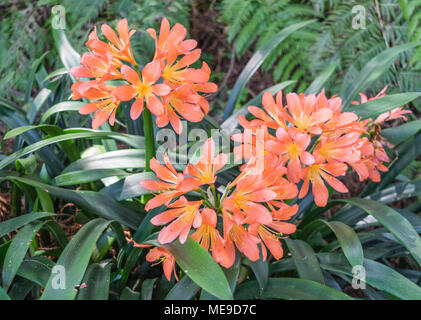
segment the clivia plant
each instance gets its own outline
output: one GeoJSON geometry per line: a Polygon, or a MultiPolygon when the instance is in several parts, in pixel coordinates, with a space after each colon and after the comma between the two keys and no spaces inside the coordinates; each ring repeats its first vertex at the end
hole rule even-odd
{"type": "MultiPolygon", "coordinates": [[[[276,298],[287,299],[353,299],[346,290],[355,282],[355,268],[364,270],[365,277],[357,276],[364,284],[363,297],[370,299],[391,297],[405,299],[421,298],[421,288],[406,277],[407,273],[394,270],[388,258],[409,259],[417,271],[421,262],[421,243],[418,218],[397,211],[384,204],[419,194],[419,182],[408,180],[392,184],[402,167],[414,158],[407,158],[413,144],[406,143],[408,139],[421,140],[412,122],[382,132],[385,123],[398,119],[407,119],[411,112],[401,107],[421,95],[417,93],[386,95],[386,88],[370,99],[360,92],[360,101],[352,101],[359,89],[365,89],[370,83],[363,77],[350,87],[345,97],[335,95],[327,98],[323,85],[326,74],[315,80],[306,93],[283,92],[284,83],[266,90],[244,108],[234,111],[234,105],[240,90],[279,41],[312,21],[294,25],[283,30],[252,58],[237,81],[226,107],[222,125],[209,120],[209,96],[218,92],[217,85],[211,81],[211,70],[205,62],[198,63],[202,53],[195,40],[186,39],[187,30],[179,24],[171,26],[164,17],[159,31],[146,29],[156,45],[152,60],[144,65],[138,64],[130,42],[136,30],[130,30],[126,19],[119,21],[116,32],[106,24],[92,31],[86,44],[88,51],[81,56],[80,64],[66,65],[73,80],[68,108],[63,105],[53,106],[42,119],[71,109],[91,118],[92,129],[62,128],[54,124],[19,126],[9,132],[6,138],[27,134],[33,129],[43,130],[47,136],[0,160],[0,169],[16,162],[16,172],[3,171],[0,179],[13,181],[23,191],[36,190],[29,202],[33,212],[0,223],[3,272],[1,296],[8,297],[18,279],[29,279],[41,299],[107,298],[232,299],[276,298]],[[160,160],[157,154],[157,128],[169,127],[178,137],[192,123],[209,123],[222,135],[227,151],[209,131],[205,129],[205,139],[196,144],[194,156],[179,165],[173,150],[166,149],[160,160]],[[57,173],[46,163],[42,170],[44,182],[29,176],[37,170],[30,171],[24,156],[57,142],[69,161],[67,168],[57,173]],[[82,208],[84,224],[68,243],[53,217],[55,197],[82,208]],[[135,149],[116,149],[82,157],[81,148],[73,139],[117,139],[135,149]],[[45,228],[54,235],[60,247],[53,259],[41,253],[36,233],[45,228]],[[132,121],[142,122],[142,136],[114,131],[120,110],[125,108],[132,121]],[[359,198],[337,197],[350,191],[341,178],[354,172],[360,183],[370,181],[359,198]],[[54,269],[63,266],[67,275],[67,288],[57,291],[54,269]],[[18,257],[13,252],[24,229],[32,242],[29,255],[25,256],[28,247],[20,248],[18,257]],[[35,267],[33,260],[45,267],[42,279],[32,278],[29,270],[35,267]],[[323,214],[336,205],[345,203],[344,207],[328,218],[323,214]],[[164,276],[159,280],[156,264],[162,263],[164,276]],[[136,157],[142,157],[141,171],[132,171],[138,165],[136,157]],[[99,190],[93,182],[99,180],[106,185],[99,190]],[[15,237],[9,236],[12,231],[22,227],[15,237]],[[375,219],[364,223],[366,213],[375,219]],[[118,177],[111,182],[105,182],[109,177],[118,177]],[[76,184],[82,188],[65,189],[76,184]],[[16,259],[12,268],[7,262],[16,259]],[[83,283],[85,288],[73,290],[83,283]]],[[[392,60],[400,51],[387,52],[392,60]]],[[[176,147],[193,149],[192,144],[176,147]]],[[[57,39],[66,39],[61,32],[57,39]]]]}

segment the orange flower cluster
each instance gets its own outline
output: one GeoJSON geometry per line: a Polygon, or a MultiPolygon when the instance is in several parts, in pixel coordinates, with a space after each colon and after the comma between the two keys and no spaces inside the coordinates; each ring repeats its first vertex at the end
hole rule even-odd
{"type": "Polygon", "coordinates": [[[117,25],[117,34],[112,28],[105,24],[101,25],[101,30],[108,42],[99,39],[95,28],[85,45],[91,50],[81,57],[81,66],[74,67],[70,71],[78,80],[82,78],[90,80],[75,82],[72,87],[73,99],[85,98],[91,101],[78,111],[82,114],[88,114],[95,113],[92,128],[97,129],[108,120],[111,125],[115,123],[116,110],[121,102],[134,100],[130,110],[130,117],[134,120],[138,119],[142,112],[145,105],[156,117],[156,124],[160,127],[170,124],[179,135],[182,130],[181,118],[194,122],[200,122],[209,110],[209,104],[202,94],[217,92],[217,86],[209,81],[211,70],[204,61],[200,69],[189,68],[194,63],[200,58],[201,50],[196,48],[197,44],[196,40],[185,40],[187,32],[183,25],[177,24],[170,28],[168,20],[163,18],[158,36],[153,28],[146,31],[154,38],[156,47],[153,61],[145,65],[141,72],[134,58],[130,42],[135,30],[129,30],[127,20],[123,19],[117,25]],[[128,84],[114,85],[112,80],[125,80],[128,84]]]}
{"type": "MultiPolygon", "coordinates": [[[[184,243],[189,236],[212,254],[213,258],[225,268],[232,267],[237,250],[250,260],[255,261],[261,257],[266,260],[269,252],[277,260],[283,256],[283,249],[280,240],[295,232],[296,226],[288,221],[298,212],[298,204],[290,205],[290,199],[303,198],[308,192],[311,184],[315,203],[319,206],[326,206],[329,194],[326,183],[339,192],[348,192],[347,187],[337,178],[344,175],[351,166],[358,174],[361,181],[368,178],[374,181],[380,181],[379,171],[387,171],[387,167],[382,163],[390,161],[384,149],[385,142],[379,135],[380,124],[387,120],[401,118],[408,112],[398,108],[380,116],[374,121],[370,119],[362,120],[353,112],[341,112],[341,98],[334,96],[328,100],[323,91],[318,95],[299,95],[292,93],[286,94],[286,106],[282,102],[282,91],[274,97],[267,91],[262,98],[263,110],[250,105],[249,112],[256,117],[249,122],[244,116],[240,116],[239,121],[245,132],[232,136],[232,140],[241,143],[233,149],[236,158],[246,158],[247,162],[242,166],[240,174],[227,186],[223,194],[217,192],[214,185],[218,172],[227,164],[228,156],[222,153],[215,155],[215,144],[211,137],[206,141],[201,151],[201,157],[196,164],[189,164],[183,172],[177,172],[170,162],[169,157],[164,155],[164,166],[155,159],[151,160],[151,168],[156,174],[159,180],[142,181],[141,185],[146,189],[158,192],[146,205],[146,211],[164,205],[168,208],[150,220],[152,224],[164,227],[159,231],[158,240],[162,245],[177,240],[184,243]],[[189,201],[185,196],[192,191],[200,191],[203,200],[189,201]],[[207,195],[203,194],[206,187],[207,195]]],[[[161,248],[153,248],[147,259],[158,258],[164,261],[165,274],[169,280],[174,266],[174,259],[169,252],[161,248]]],[[[386,87],[380,94],[370,100],[383,96],[386,87]]],[[[362,103],[369,100],[362,94],[362,103]]]]}
{"type": "MultiPolygon", "coordinates": [[[[297,184],[302,181],[298,197],[303,198],[308,192],[311,183],[315,204],[322,207],[326,205],[329,194],[326,183],[339,192],[344,193],[349,192],[347,188],[337,177],[344,176],[350,166],[358,173],[360,182],[368,178],[376,182],[380,181],[379,171],[388,171],[384,163],[390,161],[388,156],[383,147],[385,143],[379,135],[379,124],[387,120],[399,118],[408,112],[398,108],[380,116],[374,122],[370,119],[360,120],[354,112],[341,112],[341,99],[337,96],[327,99],[323,90],[319,95],[309,95],[290,93],[286,95],[286,106],[282,102],[282,92],[278,93],[275,101],[270,92],[266,92],[262,98],[263,109],[252,106],[248,108],[250,113],[257,118],[248,122],[244,116],[240,116],[240,123],[244,128],[246,132],[232,136],[233,140],[242,143],[233,150],[238,158],[245,158],[256,159],[257,154],[244,151],[257,149],[257,137],[259,129],[264,151],[264,167],[279,166],[286,169],[286,177],[292,183],[297,184]],[[251,134],[252,140],[246,136],[251,134]]],[[[370,100],[384,96],[385,89],[370,100]]],[[[363,104],[368,101],[366,96],[361,94],[363,104]]]]}
{"type": "Polygon", "coordinates": [[[158,226],[164,226],[159,233],[158,240],[161,244],[169,243],[177,239],[182,243],[186,241],[192,228],[196,230],[190,236],[206,249],[211,251],[213,257],[218,263],[227,268],[231,267],[235,260],[236,248],[252,261],[258,260],[260,256],[258,244],[261,243],[263,258],[267,259],[267,248],[277,260],[284,254],[279,239],[294,232],[296,228],[293,224],[287,222],[298,210],[298,205],[288,206],[283,200],[294,198],[298,193],[297,186],[284,178],[285,169],[280,167],[266,167],[262,174],[250,175],[250,170],[244,170],[227,188],[226,192],[221,196],[215,189],[216,173],[227,164],[228,158],[226,154],[220,153],[215,156],[215,143],[211,137],[205,143],[201,151],[201,156],[197,163],[188,165],[183,172],[177,172],[170,162],[168,156],[164,155],[164,166],[155,159],[151,160],[151,168],[156,174],[159,180],[152,180],[142,181],[141,185],[148,190],[157,191],[157,195],[148,201],[145,208],[149,210],[164,205],[169,208],[151,219],[151,223],[158,226]],[[208,186],[208,191],[213,190],[213,200],[206,197],[199,201],[188,201],[184,195],[194,190],[204,193],[200,187],[208,186]],[[222,230],[218,224],[218,217],[222,219],[222,230]]]}

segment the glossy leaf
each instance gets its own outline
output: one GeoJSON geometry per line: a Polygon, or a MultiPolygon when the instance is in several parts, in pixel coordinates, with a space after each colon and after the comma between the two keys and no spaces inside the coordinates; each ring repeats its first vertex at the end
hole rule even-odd
{"type": "Polygon", "coordinates": [[[291,252],[293,258],[300,278],[305,279],[312,280],[319,283],[324,284],[324,278],[318,261],[313,250],[309,244],[301,240],[294,240],[287,238],[285,241],[288,247],[291,252]]]}
{"type": "Polygon", "coordinates": [[[393,209],[380,202],[366,199],[354,198],[350,199],[339,200],[356,206],[362,209],[377,219],[385,228],[389,230],[404,247],[407,248],[410,253],[420,266],[421,264],[421,239],[407,219],[393,209]]]}
{"type": "Polygon", "coordinates": [[[95,247],[96,242],[102,233],[108,226],[110,222],[100,218],[91,221],[84,225],[76,234],[65,248],[57,261],[56,266],[62,266],[65,271],[65,278],[66,284],[63,290],[59,290],[55,289],[56,279],[54,278],[59,275],[53,273],[50,277],[42,295],[40,299],[47,300],[71,300],[75,298],[77,292],[73,289],[76,285],[80,285],[84,274],[88,266],[89,260],[95,247]]]}

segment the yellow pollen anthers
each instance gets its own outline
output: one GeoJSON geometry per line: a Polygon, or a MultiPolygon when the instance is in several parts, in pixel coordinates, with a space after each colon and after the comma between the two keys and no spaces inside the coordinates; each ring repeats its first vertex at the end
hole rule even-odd
{"type": "Polygon", "coordinates": [[[137,86],[137,90],[139,94],[147,98],[148,97],[152,94],[152,88],[148,83],[144,83],[142,82],[137,86]]]}

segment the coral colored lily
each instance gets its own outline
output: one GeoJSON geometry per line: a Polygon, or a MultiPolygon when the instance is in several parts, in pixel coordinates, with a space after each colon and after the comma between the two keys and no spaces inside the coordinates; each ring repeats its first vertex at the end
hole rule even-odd
{"type": "Polygon", "coordinates": [[[321,126],[326,122],[331,119],[333,114],[331,109],[327,108],[316,109],[316,95],[307,95],[309,96],[300,95],[300,96],[295,93],[290,93],[286,95],[287,102],[287,106],[290,116],[288,116],[287,120],[296,127],[297,131],[303,133],[309,133],[317,135],[321,134],[322,130],[321,126]]]}
{"type": "Polygon", "coordinates": [[[228,161],[228,155],[221,153],[215,156],[215,143],[213,139],[209,138],[205,143],[202,148],[202,153],[201,157],[198,162],[194,165],[188,164],[184,172],[185,175],[189,175],[198,180],[202,184],[213,184],[216,179],[216,175],[217,171],[221,169],[225,166],[228,161]]]}
{"type": "Polygon", "coordinates": [[[150,167],[161,181],[151,180],[144,180],[140,182],[141,186],[152,191],[159,191],[160,193],[148,201],[144,209],[148,211],[164,204],[167,205],[176,197],[193,190],[197,187],[195,183],[184,179],[184,175],[182,173],[178,173],[172,165],[166,152],[164,155],[164,162],[166,166],[162,165],[153,157],[150,162],[150,167]]]}
{"type": "MultiPolygon", "coordinates": [[[[174,272],[174,275],[177,281],[179,280],[175,271],[175,259],[171,253],[167,250],[163,248],[159,247],[154,247],[156,248],[151,249],[146,256],[146,260],[149,262],[153,262],[157,261],[155,264],[163,263],[163,268],[164,274],[168,281],[171,281],[171,276],[174,272]]],[[[134,242],[134,246],[137,247],[150,247],[150,245],[136,244],[138,243],[134,242]]]]}
{"type": "Polygon", "coordinates": [[[287,175],[289,180],[294,183],[298,183],[301,179],[302,169],[302,163],[305,165],[310,165],[314,163],[314,157],[308,152],[306,150],[312,140],[309,134],[297,133],[291,130],[286,130],[282,128],[278,128],[276,132],[277,141],[270,140],[266,142],[266,146],[267,150],[275,154],[281,155],[286,163],[288,160],[287,171],[287,175]]]}
{"type": "Polygon", "coordinates": [[[195,228],[199,228],[202,223],[202,217],[199,211],[202,201],[188,201],[183,195],[180,198],[168,206],[169,210],[165,211],[151,219],[151,223],[155,225],[160,226],[170,223],[159,232],[158,241],[162,244],[173,242],[178,236],[180,243],[184,243],[186,241],[192,226],[195,228]]]}
{"type": "Polygon", "coordinates": [[[158,37],[154,29],[150,28],[146,30],[149,34],[155,41],[155,51],[154,60],[166,59],[168,52],[168,48],[171,46],[175,48],[177,54],[187,54],[197,46],[197,41],[189,39],[188,40],[184,40],[187,34],[186,28],[180,24],[175,24],[171,29],[169,23],[167,19],[163,17],[161,24],[159,35],[158,37]]]}
{"type": "Polygon", "coordinates": [[[225,241],[222,237],[219,232],[216,228],[217,220],[217,216],[215,211],[208,208],[204,208],[201,213],[202,219],[202,224],[191,236],[192,239],[200,243],[201,246],[208,250],[210,249],[214,259],[223,266],[227,268],[231,266],[231,260],[226,251],[225,246],[225,241]]]}
{"type": "Polygon", "coordinates": [[[154,114],[158,116],[164,112],[163,106],[161,100],[156,96],[165,96],[172,90],[169,86],[162,84],[155,84],[160,77],[161,71],[160,62],[154,61],[147,64],[142,71],[142,81],[136,71],[126,65],[122,66],[121,71],[125,80],[131,83],[130,85],[122,85],[116,88],[113,92],[113,94],[123,101],[128,101],[134,98],[136,99],[131,107],[130,114],[131,119],[136,120],[142,113],[145,101],[148,109],[154,114]]]}
{"type": "Polygon", "coordinates": [[[337,162],[332,162],[328,163],[316,163],[308,167],[303,170],[303,174],[304,182],[301,188],[299,195],[300,199],[304,197],[308,192],[310,181],[312,185],[312,191],[316,205],[320,207],[326,206],[329,195],[328,190],[324,183],[325,182],[332,186],[335,190],[339,192],[344,193],[348,192],[347,186],[334,177],[345,175],[347,169],[347,165],[343,163],[337,162]]]}
{"type": "Polygon", "coordinates": [[[92,124],[93,129],[97,129],[108,120],[111,126],[114,124],[116,111],[121,101],[112,93],[114,87],[108,86],[104,83],[94,81],[88,85],[81,82],[77,82],[71,87],[74,94],[73,99],[78,99],[82,95],[91,100],[97,100],[85,105],[79,109],[79,114],[90,114],[95,112],[94,118],[92,124]]]}

